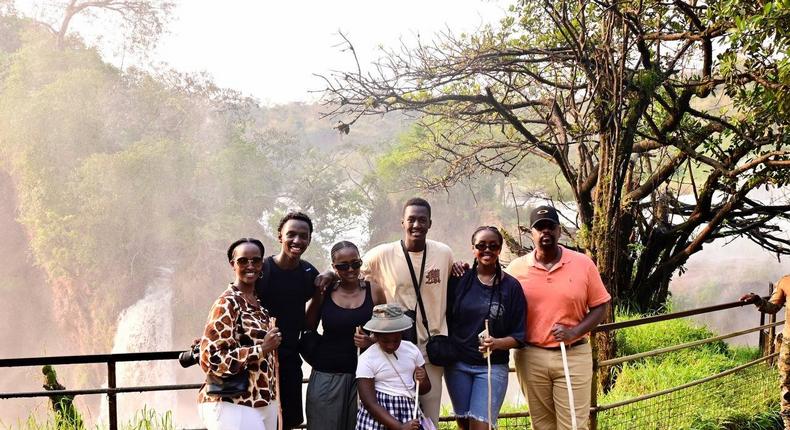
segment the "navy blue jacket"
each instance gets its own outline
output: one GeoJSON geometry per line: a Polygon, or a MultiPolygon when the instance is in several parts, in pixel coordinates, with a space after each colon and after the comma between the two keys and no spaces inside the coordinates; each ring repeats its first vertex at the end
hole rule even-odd
{"type": "MultiPolygon", "coordinates": [[[[491,337],[500,338],[510,336],[518,341],[519,347],[523,346],[525,334],[526,301],[520,284],[515,278],[503,272],[501,281],[493,287],[486,286],[479,281],[476,270],[468,270],[461,278],[451,278],[448,287],[448,317],[449,336],[459,353],[459,361],[474,365],[486,365],[486,360],[478,349],[479,345],[478,334],[485,329],[485,319],[489,318],[489,329],[491,337]]],[[[491,364],[508,364],[510,351],[498,350],[492,353],[491,364]]]]}

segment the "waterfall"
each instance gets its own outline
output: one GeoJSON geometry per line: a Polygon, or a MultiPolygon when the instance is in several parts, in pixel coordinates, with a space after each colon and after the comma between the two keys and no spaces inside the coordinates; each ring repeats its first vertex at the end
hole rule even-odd
{"type": "MultiPolygon", "coordinates": [[[[171,281],[173,270],[168,268],[159,268],[160,275],[146,287],[144,296],[138,301],[122,311],[118,318],[117,328],[113,343],[112,353],[163,351],[173,349],[173,312],[172,308],[173,292],[171,281]]],[[[176,384],[176,365],[175,361],[143,361],[116,363],[116,385],[119,387],[176,384]]],[[[118,417],[119,424],[125,423],[133,418],[136,413],[146,407],[161,413],[174,409],[176,404],[174,392],[123,393],[117,395],[118,417]]],[[[103,398],[99,423],[107,423],[109,418],[107,396],[103,398]]]]}

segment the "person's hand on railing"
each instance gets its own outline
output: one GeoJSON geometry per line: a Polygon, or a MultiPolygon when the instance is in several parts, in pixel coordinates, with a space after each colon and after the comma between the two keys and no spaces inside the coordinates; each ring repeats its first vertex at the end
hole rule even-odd
{"type": "Polygon", "coordinates": [[[758,304],[760,301],[760,296],[754,293],[750,293],[743,295],[740,299],[740,301],[747,303],[754,304],[758,304]]]}

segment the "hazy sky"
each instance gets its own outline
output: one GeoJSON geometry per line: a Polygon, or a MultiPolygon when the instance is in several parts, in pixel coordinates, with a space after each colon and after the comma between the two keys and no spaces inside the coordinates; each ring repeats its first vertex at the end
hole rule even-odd
{"type": "Polygon", "coordinates": [[[503,16],[506,3],[499,1],[469,0],[403,0],[395,2],[351,0],[347,1],[267,1],[237,0],[221,2],[222,7],[217,7],[218,2],[207,0],[188,0],[181,3],[175,13],[176,18],[170,27],[171,33],[162,40],[155,56],[182,71],[209,71],[220,85],[236,88],[252,94],[265,103],[278,103],[309,100],[308,90],[322,89],[322,82],[312,74],[335,69],[348,69],[354,66],[349,54],[340,52],[338,30],[350,38],[364,63],[377,58],[377,46],[397,46],[401,37],[409,44],[419,37],[428,41],[438,31],[449,28],[456,32],[471,31],[486,23],[495,23],[503,16]]]}
{"type": "MultiPolygon", "coordinates": [[[[323,89],[322,82],[312,73],[324,73],[332,69],[350,70],[354,67],[350,54],[340,52],[338,31],[342,31],[353,42],[363,64],[378,58],[378,46],[398,46],[401,40],[412,45],[418,36],[424,42],[431,40],[437,32],[449,29],[456,33],[473,31],[486,23],[498,24],[511,0],[401,0],[397,2],[366,0],[329,1],[279,0],[179,0],[167,33],[149,60],[164,62],[183,72],[208,72],[219,85],[237,89],[267,104],[314,100],[318,95],[310,95],[307,91],[323,89]]],[[[112,29],[101,28],[101,23],[80,18],[72,21],[72,28],[89,35],[89,41],[99,35],[108,44],[115,40],[112,29]]],[[[58,2],[49,0],[16,0],[17,7],[29,16],[50,17],[58,2]]],[[[120,58],[107,57],[109,61],[120,64],[120,58]]],[[[125,65],[132,63],[128,57],[124,61],[125,65]]]]}

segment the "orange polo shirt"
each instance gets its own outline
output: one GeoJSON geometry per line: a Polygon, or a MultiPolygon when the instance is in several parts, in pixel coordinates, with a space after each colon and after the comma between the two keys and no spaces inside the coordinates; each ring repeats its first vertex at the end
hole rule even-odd
{"type": "MultiPolygon", "coordinates": [[[[777,283],[774,291],[768,301],[778,306],[777,310],[787,303],[787,301],[790,296],[790,275],[784,275],[777,283]]],[[[783,333],[782,331],[784,341],[790,340],[790,324],[784,324],[783,333]]],[[[785,317],[785,322],[790,316],[790,306],[786,306],[785,317]]]]}
{"type": "MultiPolygon", "coordinates": [[[[513,260],[505,270],[520,282],[527,301],[525,336],[525,341],[530,344],[542,347],[555,347],[560,346],[551,333],[552,326],[557,323],[572,327],[578,325],[591,308],[608,302],[611,298],[605,287],[595,264],[588,256],[562,247],[562,255],[560,261],[548,272],[543,266],[535,264],[534,252],[513,260]]],[[[573,343],[576,339],[567,343],[573,343]]]]}

